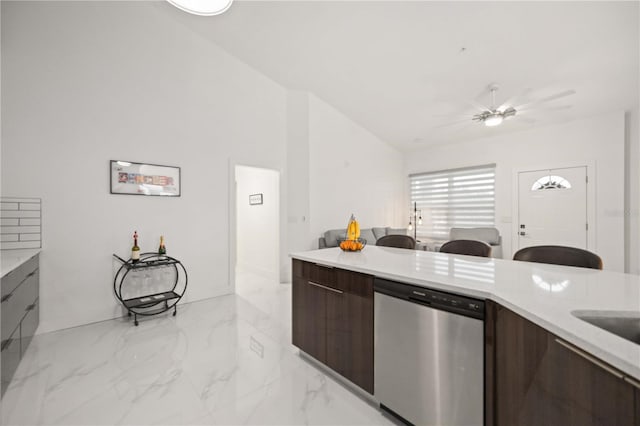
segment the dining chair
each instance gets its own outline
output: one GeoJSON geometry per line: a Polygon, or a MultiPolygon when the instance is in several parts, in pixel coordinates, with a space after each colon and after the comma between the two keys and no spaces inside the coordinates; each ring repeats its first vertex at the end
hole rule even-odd
{"type": "Polygon", "coordinates": [[[376,246],[394,247],[398,248],[411,249],[415,249],[416,245],[416,242],[413,237],[406,235],[387,235],[383,236],[376,241],[376,246]]]}
{"type": "Polygon", "coordinates": [[[441,246],[439,251],[445,253],[466,255],[484,257],[490,257],[492,249],[490,245],[482,241],[474,240],[452,240],[445,243],[441,246]]]}
{"type": "Polygon", "coordinates": [[[574,247],[550,245],[545,245],[541,246],[532,246],[521,249],[514,254],[513,260],[542,263],[597,269],[602,270],[603,266],[602,259],[597,255],[589,251],[574,247]]]}

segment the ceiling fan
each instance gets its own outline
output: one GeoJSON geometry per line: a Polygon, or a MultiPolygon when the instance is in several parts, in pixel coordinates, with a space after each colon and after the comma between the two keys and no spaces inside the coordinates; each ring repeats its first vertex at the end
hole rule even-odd
{"type": "Polygon", "coordinates": [[[481,112],[473,116],[472,120],[484,123],[486,126],[491,127],[499,125],[505,120],[516,115],[517,111],[514,107],[504,104],[498,107],[495,106],[495,95],[498,88],[496,85],[490,85],[489,88],[491,95],[492,102],[491,104],[491,108],[485,109],[481,112]]]}
{"type": "MultiPolygon", "coordinates": [[[[571,108],[571,106],[567,105],[556,107],[547,107],[540,105],[542,104],[575,94],[575,90],[567,90],[535,100],[516,105],[515,100],[525,98],[531,91],[531,89],[527,89],[520,94],[511,98],[499,105],[496,105],[496,93],[499,87],[495,84],[490,84],[481,94],[477,96],[475,101],[468,102],[479,111],[471,117],[471,120],[482,123],[486,126],[491,127],[497,126],[501,124],[506,120],[524,112],[528,112],[532,109],[559,110],[571,108]],[[489,107],[476,101],[485,95],[489,91],[491,98],[491,106],[489,107]]],[[[466,119],[436,127],[447,127],[451,125],[465,123],[470,119],[466,115],[466,119]]],[[[533,122],[527,119],[522,121],[533,122]]]]}

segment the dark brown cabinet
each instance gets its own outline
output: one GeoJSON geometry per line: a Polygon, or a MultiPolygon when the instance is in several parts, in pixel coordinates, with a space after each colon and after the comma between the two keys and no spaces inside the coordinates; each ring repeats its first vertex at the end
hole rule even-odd
{"type": "Polygon", "coordinates": [[[293,344],[307,354],[324,364],[370,393],[373,393],[373,277],[367,275],[297,260],[293,260],[293,287],[292,291],[293,323],[293,344]]]}
{"type": "Polygon", "coordinates": [[[293,322],[292,326],[293,344],[303,350],[308,354],[323,363],[326,363],[326,331],[327,327],[326,320],[327,315],[326,310],[326,296],[325,291],[309,284],[306,279],[299,277],[294,277],[293,282],[293,322]]]}
{"type": "Polygon", "coordinates": [[[348,349],[347,366],[353,381],[372,394],[374,390],[374,291],[373,276],[344,271],[350,276],[345,280],[348,284],[348,305],[349,321],[357,326],[349,335],[346,347],[348,349]]]}
{"type": "Polygon", "coordinates": [[[493,317],[487,334],[491,339],[487,341],[488,361],[492,358],[493,365],[487,365],[487,388],[494,388],[493,398],[488,398],[487,414],[489,419],[494,415],[494,421],[487,424],[506,425],[574,425],[578,426],[601,425],[640,425],[639,406],[638,408],[640,390],[626,381],[621,373],[606,364],[511,311],[494,303],[489,303],[489,318],[493,317]]]}
{"type": "MultiPolygon", "coordinates": [[[[640,383],[571,344],[495,302],[487,300],[485,323],[485,425],[510,426],[547,425],[551,426],[640,425],[640,383]]],[[[373,395],[374,382],[374,305],[373,276],[293,259],[293,345],[373,395]]]]}

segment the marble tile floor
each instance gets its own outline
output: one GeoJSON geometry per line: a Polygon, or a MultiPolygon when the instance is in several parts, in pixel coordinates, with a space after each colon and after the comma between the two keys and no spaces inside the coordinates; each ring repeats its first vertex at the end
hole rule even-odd
{"type": "Polygon", "coordinates": [[[113,320],[36,336],[32,342],[2,401],[2,425],[169,425],[258,424],[281,425],[324,424],[339,425],[392,424],[377,409],[301,358],[290,342],[290,285],[259,285],[259,279],[246,273],[242,278],[253,282],[243,289],[244,296],[231,295],[179,306],[176,318],[168,314],[143,320],[138,328],[126,319],[113,320]]]}

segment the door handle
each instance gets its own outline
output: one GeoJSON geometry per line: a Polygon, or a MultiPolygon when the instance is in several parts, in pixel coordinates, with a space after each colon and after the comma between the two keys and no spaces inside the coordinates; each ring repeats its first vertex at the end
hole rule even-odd
{"type": "Polygon", "coordinates": [[[624,381],[628,383],[632,386],[640,390],[640,382],[633,378],[634,377],[624,376],[624,381]]]}
{"type": "Polygon", "coordinates": [[[620,379],[624,379],[626,377],[618,371],[610,367],[594,357],[580,349],[560,339],[556,338],[555,341],[562,346],[572,352],[604,370],[614,376],[620,379]]]}
{"type": "Polygon", "coordinates": [[[308,281],[309,284],[314,286],[317,287],[334,292],[339,294],[343,294],[343,291],[329,287],[323,285],[310,281],[308,281]]]}
{"type": "Polygon", "coordinates": [[[636,388],[640,390],[640,382],[628,376],[625,376],[624,379],[626,382],[630,384],[636,388]]]}
{"type": "Polygon", "coordinates": [[[599,360],[589,354],[578,348],[556,337],[555,341],[562,346],[578,355],[616,377],[621,379],[640,390],[640,382],[633,378],[624,374],[613,368],[605,364],[599,360]]]}
{"type": "Polygon", "coordinates": [[[324,265],[319,263],[315,263],[315,265],[326,269],[334,269],[334,267],[328,265],[324,265]]]}

